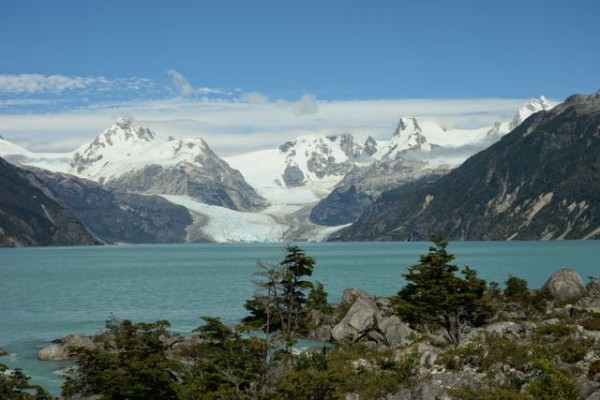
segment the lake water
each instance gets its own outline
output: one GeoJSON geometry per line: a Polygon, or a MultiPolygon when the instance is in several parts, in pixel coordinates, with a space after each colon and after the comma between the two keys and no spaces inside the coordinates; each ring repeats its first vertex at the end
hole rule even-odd
{"type": "MultiPolygon", "coordinates": [[[[228,323],[235,323],[245,315],[243,304],[254,292],[253,280],[257,261],[276,263],[282,259],[284,244],[187,244],[183,245],[136,245],[48,248],[0,249],[0,345],[11,355],[0,358],[0,362],[12,367],[21,367],[37,382],[58,395],[60,379],[54,372],[63,367],[65,363],[39,362],[35,360],[35,353],[54,339],[76,332],[90,334],[103,330],[105,321],[112,315],[137,322],[168,319],[174,331],[186,333],[200,325],[200,316],[218,316],[228,323]]],[[[563,241],[559,242],[451,242],[447,250],[456,255],[456,265],[474,267],[485,280],[502,283],[511,275],[526,279],[532,288],[540,287],[552,272],[563,265],[573,268],[584,278],[600,275],[600,243],[592,241],[563,241]]],[[[359,287],[376,296],[394,295],[403,285],[402,275],[407,267],[418,262],[419,255],[427,252],[430,244],[414,242],[363,243],[304,243],[299,245],[317,260],[313,278],[323,283],[332,303],[339,301],[344,287],[359,287]]]]}

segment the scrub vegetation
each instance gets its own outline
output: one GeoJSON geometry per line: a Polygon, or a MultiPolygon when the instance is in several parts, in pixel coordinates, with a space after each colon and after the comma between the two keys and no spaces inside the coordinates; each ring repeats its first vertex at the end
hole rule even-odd
{"type": "MultiPolygon", "coordinates": [[[[399,399],[425,399],[443,389],[446,397],[457,399],[583,399],[581,381],[600,388],[600,315],[582,307],[556,307],[547,291],[529,289],[525,280],[511,276],[501,285],[480,279],[474,269],[456,266],[443,238],[434,236],[428,253],[421,256],[418,263],[408,267],[405,285],[388,301],[394,313],[410,331],[400,345],[392,345],[360,339],[318,344],[299,352],[300,341],[324,323],[337,324],[352,310],[348,303],[332,305],[322,284],[310,280],[317,262],[296,245],[286,247],[283,259],[277,264],[258,263],[255,295],[244,303],[249,315],[237,326],[228,326],[216,317],[206,316],[192,335],[185,336],[171,332],[169,321],[143,322],[109,319],[103,332],[93,337],[94,348],[74,348],[70,355],[75,364],[62,388],[62,396],[67,399],[296,399],[384,399],[392,395],[399,399]],[[436,386],[435,380],[446,382],[444,389],[436,386]]],[[[31,384],[22,371],[7,371],[4,367],[0,376],[0,399],[53,399],[44,389],[31,384]]]]}

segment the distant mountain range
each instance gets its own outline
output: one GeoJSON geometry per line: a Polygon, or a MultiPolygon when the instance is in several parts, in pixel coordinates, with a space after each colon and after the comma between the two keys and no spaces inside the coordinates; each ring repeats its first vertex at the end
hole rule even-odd
{"type": "MultiPolygon", "coordinates": [[[[202,139],[177,138],[142,127],[127,119],[120,119],[89,143],[70,153],[56,154],[33,153],[0,138],[0,156],[36,175],[63,206],[71,210],[96,240],[109,243],[121,242],[138,243],[215,241],[220,242],[244,242],[310,240],[324,240],[331,236],[339,240],[370,240],[391,239],[408,240],[428,237],[427,226],[403,236],[390,233],[378,222],[369,233],[366,227],[380,214],[392,232],[405,222],[385,213],[381,202],[421,188],[444,182],[463,168],[456,168],[478,151],[504,143],[510,130],[520,131],[531,123],[530,115],[544,115],[556,105],[542,98],[530,101],[517,111],[513,119],[482,128],[466,130],[448,129],[430,121],[412,117],[401,117],[389,140],[383,141],[369,137],[361,140],[350,134],[331,136],[301,136],[274,149],[258,151],[225,158],[218,157],[202,139]]],[[[492,237],[511,238],[512,232],[504,236],[491,233],[487,236],[453,235],[458,238],[492,237]]],[[[572,230],[563,237],[574,237],[580,230],[572,230]]],[[[530,234],[530,238],[559,236],[530,234]]],[[[432,204],[436,205],[439,197],[432,194],[432,204]]],[[[528,238],[524,231],[513,237],[528,238]]]]}
{"type": "Polygon", "coordinates": [[[592,239],[600,237],[600,92],[588,96],[577,95],[567,98],[565,102],[548,111],[542,111],[530,117],[495,144],[473,156],[451,172],[431,183],[414,182],[385,193],[365,211],[356,223],[333,236],[337,240],[426,240],[433,232],[454,240],[509,240],[592,239]]]}

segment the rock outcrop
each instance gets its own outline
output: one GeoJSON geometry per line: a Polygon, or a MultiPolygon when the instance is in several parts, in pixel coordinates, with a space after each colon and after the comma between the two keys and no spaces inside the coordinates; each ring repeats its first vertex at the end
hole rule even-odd
{"type": "Polygon", "coordinates": [[[91,350],[95,349],[96,345],[90,337],[80,334],[72,334],[61,340],[56,341],[37,352],[37,359],[44,361],[59,361],[71,359],[70,353],[77,348],[83,348],[91,350]]]}
{"type": "Polygon", "coordinates": [[[586,288],[579,274],[571,269],[567,268],[561,268],[552,274],[544,284],[542,287],[551,297],[551,299],[558,303],[564,303],[573,302],[583,297],[586,293],[586,288]]]}
{"type": "Polygon", "coordinates": [[[394,347],[405,343],[412,330],[394,314],[388,299],[383,298],[375,299],[359,289],[352,288],[344,291],[341,305],[350,306],[347,312],[340,322],[333,327],[331,334],[333,340],[339,342],[361,342],[394,347]]]}

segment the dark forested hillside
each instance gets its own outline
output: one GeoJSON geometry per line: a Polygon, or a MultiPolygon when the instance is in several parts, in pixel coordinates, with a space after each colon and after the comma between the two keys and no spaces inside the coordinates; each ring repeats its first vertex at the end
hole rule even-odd
{"type": "Polygon", "coordinates": [[[453,240],[562,239],[588,239],[600,237],[600,92],[590,95],[574,95],[552,110],[534,114],[516,129],[489,148],[470,158],[461,166],[432,184],[425,185],[413,184],[383,194],[377,202],[369,208],[355,224],[337,234],[333,240],[424,240],[434,233],[441,234],[453,240]]]}
{"type": "Polygon", "coordinates": [[[31,246],[86,244],[97,244],[98,240],[92,235],[69,208],[60,203],[34,174],[26,170],[14,166],[0,158],[0,246],[16,247],[31,246]]]}

